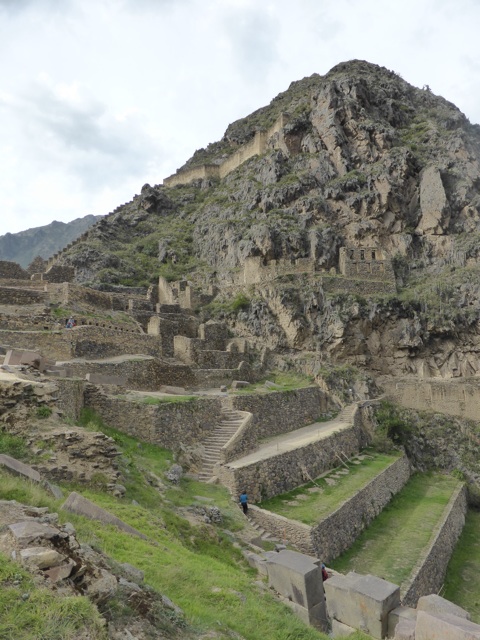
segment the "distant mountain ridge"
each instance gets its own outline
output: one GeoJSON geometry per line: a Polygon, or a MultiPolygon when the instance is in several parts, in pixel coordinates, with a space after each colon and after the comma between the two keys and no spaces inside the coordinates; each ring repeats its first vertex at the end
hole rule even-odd
{"type": "Polygon", "coordinates": [[[16,262],[25,268],[30,264],[35,257],[39,256],[46,259],[62,249],[103,217],[99,215],[88,215],[67,223],[55,221],[47,225],[33,228],[16,233],[8,233],[0,237],[0,259],[16,262]]]}

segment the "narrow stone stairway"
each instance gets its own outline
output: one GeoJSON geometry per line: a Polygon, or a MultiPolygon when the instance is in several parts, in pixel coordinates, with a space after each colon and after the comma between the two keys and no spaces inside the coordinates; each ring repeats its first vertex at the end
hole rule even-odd
{"type": "Polygon", "coordinates": [[[212,478],[214,465],[220,461],[220,450],[230,439],[236,432],[240,426],[245,416],[245,412],[237,411],[230,409],[223,409],[219,421],[209,436],[203,441],[204,451],[201,469],[198,476],[200,481],[207,482],[212,478]]]}
{"type": "Polygon", "coordinates": [[[264,529],[249,516],[246,516],[252,528],[255,532],[255,538],[251,541],[253,544],[257,543],[257,546],[261,546],[261,542],[259,545],[259,540],[272,543],[277,543],[281,541],[272,535],[264,529]]]}

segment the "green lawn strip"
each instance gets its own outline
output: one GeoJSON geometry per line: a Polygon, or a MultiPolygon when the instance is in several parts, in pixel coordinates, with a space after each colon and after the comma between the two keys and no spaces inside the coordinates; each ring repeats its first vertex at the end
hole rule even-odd
{"type": "MultiPolygon", "coordinates": [[[[314,524],[336,510],[344,502],[353,496],[377,476],[398,458],[400,454],[394,455],[372,453],[373,458],[367,457],[359,465],[349,464],[349,474],[344,475],[339,478],[335,478],[335,485],[329,486],[325,478],[331,476],[331,474],[316,480],[316,485],[313,482],[298,488],[290,492],[265,501],[259,504],[260,507],[294,520],[310,525],[314,524]],[[309,489],[313,489],[317,485],[321,488],[321,492],[310,492],[309,489]],[[287,504],[293,501],[299,502],[298,505],[287,504]]],[[[340,467],[340,471],[346,467],[340,467]]]]}
{"type": "Polygon", "coordinates": [[[421,553],[427,546],[436,527],[453,492],[460,484],[458,480],[449,476],[431,473],[426,474],[415,474],[400,493],[396,495],[382,512],[362,534],[348,551],[331,563],[332,567],[343,573],[354,571],[365,574],[370,573],[400,585],[409,577],[421,553]]]}
{"type": "Polygon", "coordinates": [[[480,623],[480,512],[470,509],[467,514],[464,529],[448,566],[443,596],[449,600],[469,611],[474,622],[480,623]]]}

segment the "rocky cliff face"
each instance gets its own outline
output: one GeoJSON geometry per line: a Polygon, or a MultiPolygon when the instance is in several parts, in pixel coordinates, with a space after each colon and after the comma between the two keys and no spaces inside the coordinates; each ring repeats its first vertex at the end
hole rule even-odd
{"type": "Polygon", "coordinates": [[[340,246],[379,247],[393,259],[400,293],[389,298],[329,294],[316,282],[306,279],[280,279],[249,292],[253,303],[230,321],[238,332],[258,337],[274,348],[317,351],[334,360],[353,362],[383,372],[449,376],[474,373],[480,369],[479,300],[476,282],[480,234],[480,126],[471,124],[455,106],[426,89],[416,89],[393,72],[359,60],[338,65],[324,76],[315,75],[294,83],[266,107],[229,126],[222,140],[196,152],[184,169],[204,163],[219,164],[252,138],[258,128],[268,129],[282,112],[290,115],[284,130],[269,139],[266,154],[251,158],[222,180],[201,180],[171,188],[144,186],[141,194],[93,227],[86,242],[77,244],[63,258],[77,267],[80,280],[145,285],[161,274],[173,279],[185,275],[196,282],[215,282],[228,298],[232,289],[225,289],[248,257],[257,256],[265,260],[311,258],[319,269],[338,269],[340,246]]]}

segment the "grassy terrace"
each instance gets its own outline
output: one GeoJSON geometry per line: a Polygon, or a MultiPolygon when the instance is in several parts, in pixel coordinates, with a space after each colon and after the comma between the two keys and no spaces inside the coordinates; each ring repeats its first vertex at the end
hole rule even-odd
{"type": "Polygon", "coordinates": [[[334,511],[344,502],[365,486],[398,458],[400,455],[390,455],[371,452],[360,460],[358,464],[348,464],[349,473],[344,473],[348,470],[343,466],[312,482],[290,492],[262,502],[259,506],[288,518],[312,525],[325,517],[334,511]]]}
{"type": "Polygon", "coordinates": [[[400,493],[396,495],[385,509],[363,533],[350,549],[332,563],[333,568],[343,573],[350,571],[373,574],[400,585],[409,577],[421,553],[427,546],[433,531],[443,512],[453,492],[459,485],[459,481],[450,476],[430,473],[426,474],[415,474],[400,493]]]}
{"type": "Polygon", "coordinates": [[[467,514],[465,526],[459,541],[448,567],[445,583],[445,591],[441,595],[469,611],[474,622],[480,625],[480,512],[472,509],[467,514]]]}

